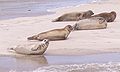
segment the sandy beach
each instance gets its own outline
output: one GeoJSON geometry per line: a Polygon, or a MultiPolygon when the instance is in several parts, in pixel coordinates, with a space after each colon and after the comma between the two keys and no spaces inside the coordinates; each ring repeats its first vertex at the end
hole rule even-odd
{"type": "Polygon", "coordinates": [[[89,54],[108,53],[115,53],[120,52],[120,44],[119,46],[120,40],[120,27],[119,29],[120,23],[120,17],[119,19],[120,13],[120,1],[118,0],[112,1],[114,0],[109,0],[111,1],[106,2],[87,4],[85,4],[74,7],[60,8],[52,10],[52,12],[57,12],[54,14],[41,16],[33,17],[21,17],[12,19],[0,20],[0,55],[19,55],[19,54],[8,52],[7,48],[12,47],[16,45],[28,43],[35,43],[40,41],[28,41],[27,38],[28,37],[41,32],[47,31],[52,29],[61,28],[69,24],[72,25],[76,23],[76,21],[70,22],[51,22],[52,20],[65,13],[71,12],[75,12],[91,10],[96,14],[98,13],[105,12],[116,11],[117,15],[117,17],[114,22],[108,23],[108,25],[107,29],[93,30],[87,30],[75,31],[70,34],[67,40],[57,41],[51,41],[49,46],[46,52],[45,51],[45,55],[85,55],[89,54]]]}

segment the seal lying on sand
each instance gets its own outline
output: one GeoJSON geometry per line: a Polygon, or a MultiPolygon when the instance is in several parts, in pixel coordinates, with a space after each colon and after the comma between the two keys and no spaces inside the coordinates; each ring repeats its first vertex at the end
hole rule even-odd
{"type": "Polygon", "coordinates": [[[56,19],[55,19],[51,22],[64,21],[77,21],[83,19],[85,19],[91,17],[91,15],[95,14],[90,10],[89,10],[85,12],[76,12],[68,13],[64,14],[56,19]]]}
{"type": "Polygon", "coordinates": [[[52,41],[59,40],[63,40],[67,39],[68,36],[73,29],[71,25],[68,25],[63,28],[61,29],[56,29],[45,32],[41,33],[37,35],[31,36],[33,37],[29,37],[26,39],[31,40],[40,40],[40,41],[44,39],[48,39],[52,41]]]}
{"type": "Polygon", "coordinates": [[[113,22],[115,20],[116,16],[116,12],[114,11],[113,11],[109,13],[106,12],[102,13],[92,16],[93,17],[101,17],[106,18],[104,19],[108,22],[113,22]]]}
{"type": "Polygon", "coordinates": [[[48,47],[49,43],[49,40],[48,39],[44,39],[43,41],[38,44],[31,44],[17,45],[17,46],[12,48],[8,48],[8,50],[12,50],[16,52],[16,53],[30,55],[41,55],[45,52],[48,47]]]}
{"type": "Polygon", "coordinates": [[[76,30],[88,30],[99,29],[103,29],[107,27],[107,23],[105,19],[101,17],[93,17],[91,18],[78,21],[74,26],[73,24],[73,29],[76,30]]]}

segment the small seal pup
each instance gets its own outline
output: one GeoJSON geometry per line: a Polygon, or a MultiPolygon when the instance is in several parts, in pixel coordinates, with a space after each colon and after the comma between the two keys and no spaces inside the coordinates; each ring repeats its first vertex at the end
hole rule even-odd
{"type": "Polygon", "coordinates": [[[114,11],[112,11],[109,13],[106,12],[95,15],[91,16],[94,17],[101,17],[106,18],[104,19],[108,22],[113,22],[115,20],[116,16],[116,12],[114,11]]]}
{"type": "Polygon", "coordinates": [[[67,39],[68,35],[70,34],[73,29],[71,25],[68,25],[63,28],[59,29],[55,29],[48,31],[40,33],[31,37],[26,38],[29,40],[40,40],[40,41],[44,39],[49,39],[50,41],[63,40],[67,39]]]}
{"type": "Polygon", "coordinates": [[[48,39],[44,39],[43,41],[37,44],[31,44],[17,45],[17,46],[12,48],[8,48],[8,50],[11,50],[16,52],[16,53],[28,55],[41,55],[45,52],[48,47],[49,43],[49,40],[48,39]]]}
{"type": "Polygon", "coordinates": [[[105,19],[101,17],[94,17],[90,18],[78,21],[74,26],[73,24],[73,29],[76,30],[87,30],[100,29],[105,29],[107,27],[107,23],[105,19]]]}
{"type": "Polygon", "coordinates": [[[88,11],[82,12],[73,12],[64,14],[61,16],[53,20],[52,22],[63,21],[77,21],[83,19],[90,18],[92,14],[93,15],[94,14],[93,11],[89,10],[88,11]]]}

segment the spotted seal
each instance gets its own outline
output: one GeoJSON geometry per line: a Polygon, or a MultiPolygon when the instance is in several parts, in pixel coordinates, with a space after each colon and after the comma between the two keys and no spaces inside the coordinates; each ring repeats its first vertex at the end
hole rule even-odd
{"type": "Polygon", "coordinates": [[[10,48],[7,49],[10,50],[17,52],[16,53],[28,55],[41,55],[45,52],[48,47],[49,43],[49,40],[48,39],[44,39],[42,42],[35,44],[28,44],[18,45],[14,47],[10,48]]]}

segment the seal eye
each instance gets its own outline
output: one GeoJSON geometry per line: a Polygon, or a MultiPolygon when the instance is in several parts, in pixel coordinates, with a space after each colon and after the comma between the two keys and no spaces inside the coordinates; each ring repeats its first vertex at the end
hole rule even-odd
{"type": "Polygon", "coordinates": [[[45,38],[44,42],[48,41],[46,40],[45,38]]]}
{"type": "Polygon", "coordinates": [[[94,14],[92,10],[89,10],[89,12],[92,16],[94,14]]]}
{"type": "Polygon", "coordinates": [[[46,42],[50,41],[47,39],[42,40],[45,42],[46,42]]]}
{"type": "Polygon", "coordinates": [[[67,27],[71,30],[73,30],[73,27],[70,25],[67,27]]]}

